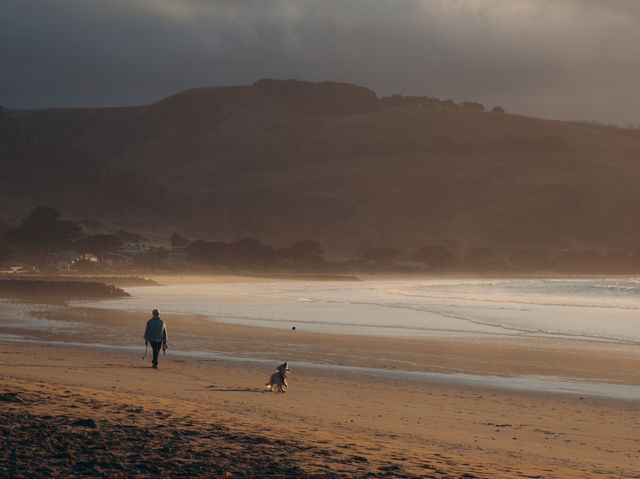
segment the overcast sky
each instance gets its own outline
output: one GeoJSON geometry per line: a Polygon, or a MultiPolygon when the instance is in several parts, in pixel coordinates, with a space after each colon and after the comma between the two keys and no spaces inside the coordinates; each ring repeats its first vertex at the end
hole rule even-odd
{"type": "Polygon", "coordinates": [[[191,87],[251,84],[259,78],[295,78],[314,81],[342,81],[368,86],[381,96],[398,93],[477,101],[488,107],[500,105],[513,112],[547,118],[589,120],[625,125],[640,123],[640,0],[619,0],[0,0],[0,104],[11,107],[32,108],[63,106],[110,106],[148,103],[191,87]]]}

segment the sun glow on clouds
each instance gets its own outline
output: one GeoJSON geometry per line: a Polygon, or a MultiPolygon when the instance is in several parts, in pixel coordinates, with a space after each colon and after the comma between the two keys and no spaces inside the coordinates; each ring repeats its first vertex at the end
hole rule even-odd
{"type": "Polygon", "coordinates": [[[248,84],[266,76],[303,79],[346,81],[368,86],[380,94],[403,93],[503,104],[511,111],[547,117],[640,123],[640,61],[636,51],[640,41],[640,0],[158,0],[114,0],[99,2],[80,0],[31,0],[0,3],[0,62],[4,70],[0,80],[0,104],[19,107],[109,105],[149,102],[188,87],[211,85],[248,84]]]}
{"type": "Polygon", "coordinates": [[[196,2],[173,0],[116,0],[116,2],[122,10],[129,10],[133,13],[143,14],[152,17],[157,17],[169,20],[185,22],[192,21],[196,16],[196,2]]]}

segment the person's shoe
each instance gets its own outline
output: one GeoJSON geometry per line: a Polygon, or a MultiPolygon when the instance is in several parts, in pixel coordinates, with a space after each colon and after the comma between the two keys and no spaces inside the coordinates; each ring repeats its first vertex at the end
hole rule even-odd
{"type": "Polygon", "coordinates": [[[158,369],[158,366],[155,364],[151,366],[155,369],[158,369]]]}

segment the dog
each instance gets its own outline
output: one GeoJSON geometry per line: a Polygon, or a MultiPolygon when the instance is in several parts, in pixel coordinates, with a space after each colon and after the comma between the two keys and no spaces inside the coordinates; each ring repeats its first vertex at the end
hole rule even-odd
{"type": "Polygon", "coordinates": [[[291,371],[288,366],[287,361],[277,367],[277,371],[272,374],[266,384],[266,391],[282,392],[282,393],[286,392],[288,385],[287,378],[291,371]]]}

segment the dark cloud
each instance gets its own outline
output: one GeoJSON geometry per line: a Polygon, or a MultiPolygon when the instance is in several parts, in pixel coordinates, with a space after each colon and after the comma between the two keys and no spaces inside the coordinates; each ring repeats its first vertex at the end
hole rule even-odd
{"type": "Polygon", "coordinates": [[[187,88],[209,85],[247,84],[264,77],[346,81],[368,86],[382,95],[397,92],[504,105],[508,110],[537,116],[566,119],[594,119],[605,122],[640,123],[640,59],[635,51],[640,43],[640,2],[629,0],[419,0],[388,1],[384,0],[137,0],[88,1],[84,0],[19,0],[0,3],[0,104],[16,107],[120,105],[146,103],[187,88]]]}

